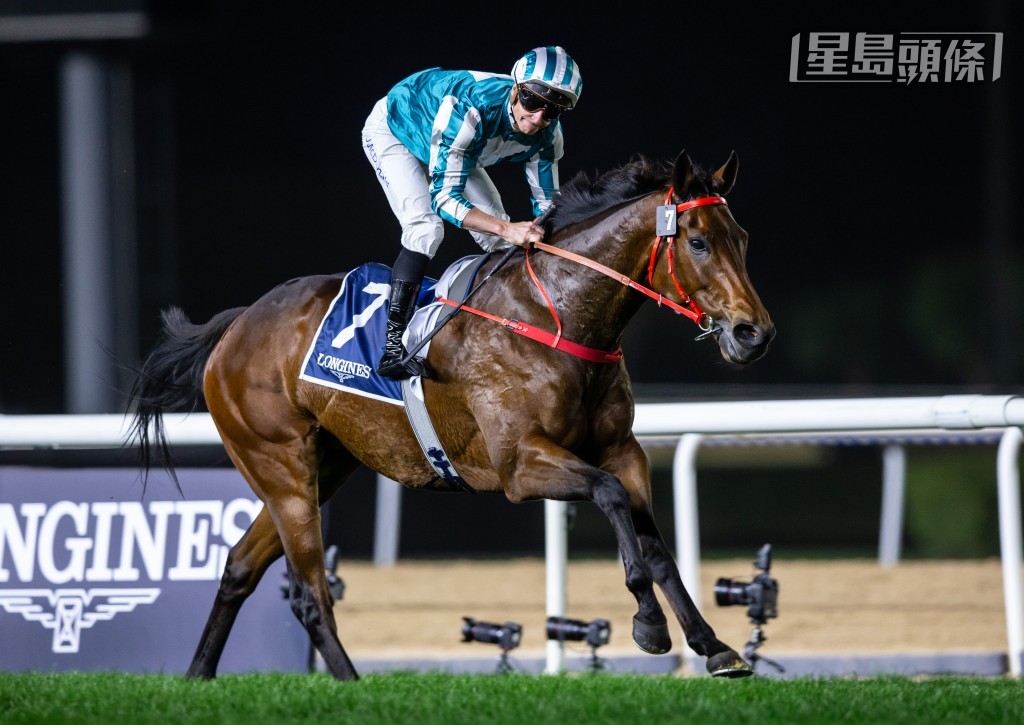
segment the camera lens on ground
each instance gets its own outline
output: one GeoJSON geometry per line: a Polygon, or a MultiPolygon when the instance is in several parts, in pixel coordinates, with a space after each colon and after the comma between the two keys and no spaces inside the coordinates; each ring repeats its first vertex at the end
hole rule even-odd
{"type": "Polygon", "coordinates": [[[510,650],[519,646],[521,640],[522,628],[517,622],[506,622],[502,625],[494,623],[476,620],[469,617],[463,617],[464,621],[462,629],[463,642],[470,642],[474,641],[498,644],[503,650],[510,650]]]}
{"type": "Polygon", "coordinates": [[[745,605],[750,603],[749,588],[749,583],[727,578],[719,578],[714,587],[714,592],[717,606],[745,605]]]}
{"type": "Polygon", "coordinates": [[[595,619],[589,622],[561,617],[552,616],[547,619],[546,628],[547,638],[551,640],[564,641],[586,641],[590,646],[597,647],[607,644],[610,639],[610,621],[603,619],[595,619]]]}

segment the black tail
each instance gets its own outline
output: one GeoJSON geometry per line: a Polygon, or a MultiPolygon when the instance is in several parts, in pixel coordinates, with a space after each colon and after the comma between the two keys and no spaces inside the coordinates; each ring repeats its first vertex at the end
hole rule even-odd
{"type": "Polygon", "coordinates": [[[231,323],[245,310],[243,306],[218,313],[205,324],[192,324],[180,308],[172,307],[162,312],[163,329],[160,340],[144,361],[129,396],[129,412],[134,406],[134,419],[128,433],[127,444],[138,443],[144,490],[149,470],[156,464],[168,471],[180,491],[162,418],[165,412],[181,411],[194,412],[203,402],[203,376],[206,362],[213,349],[231,323]]]}

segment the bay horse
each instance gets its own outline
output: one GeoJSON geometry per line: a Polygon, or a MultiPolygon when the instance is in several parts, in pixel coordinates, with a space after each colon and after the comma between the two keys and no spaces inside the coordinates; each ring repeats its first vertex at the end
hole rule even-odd
{"type": "MultiPolygon", "coordinates": [[[[494,274],[473,292],[474,314],[454,314],[434,336],[426,356],[433,376],[422,380],[422,392],[438,438],[460,477],[476,492],[501,492],[512,502],[542,499],[593,502],[607,517],[615,533],[629,592],[637,599],[632,638],[642,651],[662,655],[672,647],[668,623],[653,587],[657,583],[682,628],[688,646],[707,659],[706,668],[714,676],[736,677],[752,674],[752,667],[717,637],[684,588],[676,564],[654,520],[648,458],[631,431],[635,400],[619,347],[626,325],[649,296],[698,323],[704,338],[716,341],[724,360],[744,366],[765,354],[775,329],[746,272],[747,234],[734,219],[724,198],[733,187],[739,163],[735,153],[713,174],[694,164],[684,150],[672,165],[639,156],[603,175],[581,173],[566,185],[544,223],[548,243],[520,251],[498,270],[490,258],[478,274],[494,274]],[[541,341],[513,333],[523,319],[558,328],[541,341]],[[481,310],[503,323],[482,319],[481,310]]],[[[313,384],[298,377],[303,357],[345,275],[306,276],[280,284],[250,306],[221,312],[204,324],[191,324],[178,307],[163,311],[162,339],[143,362],[128,405],[135,411],[129,436],[139,447],[144,472],[159,461],[175,475],[161,416],[170,410],[194,409],[205,402],[230,458],[265,506],[230,552],[209,618],[187,673],[189,678],[212,678],[240,607],[274,560],[286,556],[291,607],[334,678],[359,679],[339,638],[325,574],[320,508],[361,464],[410,488],[451,490],[451,485],[427,463],[402,406],[313,384]]]]}

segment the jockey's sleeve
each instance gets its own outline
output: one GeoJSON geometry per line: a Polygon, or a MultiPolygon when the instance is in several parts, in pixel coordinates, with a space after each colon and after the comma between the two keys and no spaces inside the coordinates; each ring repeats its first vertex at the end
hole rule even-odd
{"type": "Polygon", "coordinates": [[[469,172],[479,164],[480,154],[486,141],[483,137],[481,112],[473,106],[467,107],[452,96],[443,98],[434,122],[428,165],[430,173],[430,189],[433,209],[441,218],[459,227],[473,205],[464,195],[469,172]]]}

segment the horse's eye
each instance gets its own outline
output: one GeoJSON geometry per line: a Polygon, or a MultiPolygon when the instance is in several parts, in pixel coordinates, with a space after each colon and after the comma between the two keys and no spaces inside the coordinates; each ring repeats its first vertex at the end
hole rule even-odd
{"type": "Polygon", "coordinates": [[[705,238],[700,236],[696,236],[688,239],[688,244],[692,252],[703,252],[707,250],[707,244],[705,238]]]}

